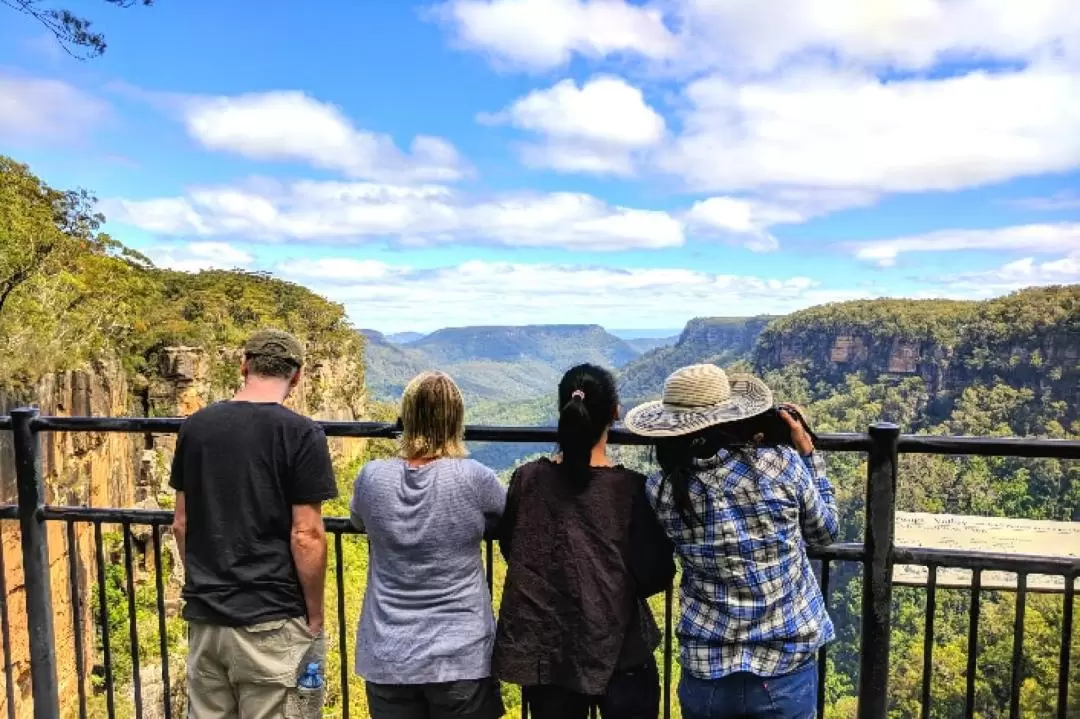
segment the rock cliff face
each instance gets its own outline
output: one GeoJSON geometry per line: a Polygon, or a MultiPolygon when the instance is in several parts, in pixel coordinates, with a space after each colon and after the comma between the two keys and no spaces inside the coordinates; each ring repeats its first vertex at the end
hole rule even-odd
{"type": "MultiPolygon", "coordinates": [[[[17,406],[37,403],[45,415],[98,416],[186,416],[210,402],[224,398],[238,382],[238,356],[225,352],[210,356],[198,347],[169,347],[157,353],[157,372],[129,381],[118,361],[97,361],[79,370],[47,375],[35,387],[15,395],[0,395],[0,415],[17,406]]],[[[42,465],[50,504],[101,507],[160,508],[162,502],[168,504],[167,470],[175,443],[174,436],[95,433],[46,433],[41,436],[42,465]]],[[[75,524],[76,550],[69,548],[65,523],[50,521],[48,534],[60,693],[65,717],[75,715],[77,682],[73,623],[77,617],[83,628],[87,688],[96,662],[94,600],[97,567],[92,525],[75,524]],[[77,604],[71,603],[72,580],[80,592],[77,604]],[[73,553],[76,571],[73,579],[67,566],[73,553]]],[[[360,418],[364,410],[363,369],[356,358],[329,355],[315,360],[288,404],[295,410],[322,419],[349,420],[360,418]]],[[[6,598],[12,641],[9,651],[15,682],[15,713],[17,717],[31,716],[29,650],[26,632],[26,612],[18,522],[2,522],[1,530],[6,598]]],[[[15,503],[17,495],[9,432],[0,432],[0,502],[15,503]]],[[[153,580],[153,555],[149,528],[133,527],[137,581],[153,580]]],[[[160,668],[143,664],[145,717],[158,716],[152,697],[160,704],[160,668]]],[[[332,452],[346,462],[363,450],[363,440],[332,440],[332,452]]],[[[172,667],[175,716],[179,716],[183,670],[179,665],[172,667]]],[[[170,611],[175,611],[180,579],[176,574],[166,579],[170,611]]],[[[7,715],[6,699],[0,690],[0,715],[7,715]]],[[[163,544],[166,555],[174,550],[168,536],[163,544]]],[[[134,699],[118,695],[118,704],[134,699]]]]}
{"type": "Polygon", "coordinates": [[[813,308],[778,319],[763,332],[752,354],[758,371],[781,368],[794,362],[806,363],[814,380],[836,383],[849,373],[861,373],[873,381],[882,375],[919,376],[932,394],[949,394],[974,383],[1004,383],[1014,387],[1050,392],[1077,407],[1080,402],[1080,286],[1033,289],[985,302],[921,302],[886,300],[850,302],[813,308]]]}

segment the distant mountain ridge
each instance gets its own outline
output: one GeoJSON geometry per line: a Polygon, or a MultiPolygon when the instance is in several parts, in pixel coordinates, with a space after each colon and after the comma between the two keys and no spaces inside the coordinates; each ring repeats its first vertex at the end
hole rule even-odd
{"type": "Polygon", "coordinates": [[[452,375],[470,401],[510,401],[534,397],[552,389],[564,371],[575,364],[586,362],[617,368],[625,365],[641,354],[633,346],[596,325],[530,325],[526,326],[480,326],[441,329],[405,344],[397,344],[375,330],[362,330],[368,339],[366,361],[369,392],[378,399],[396,399],[410,378],[422,370],[440,369],[452,375]]]}
{"type": "Polygon", "coordinates": [[[632,403],[659,397],[664,379],[673,371],[681,366],[700,363],[729,364],[738,360],[749,359],[758,337],[776,316],[757,316],[753,317],[731,317],[699,318],[691,319],[673,345],[660,347],[647,352],[624,368],[619,377],[620,395],[624,402],[632,403]]]}
{"type": "Polygon", "coordinates": [[[399,332],[385,335],[386,340],[395,344],[408,344],[424,337],[425,333],[407,331],[405,332],[399,332]]]}

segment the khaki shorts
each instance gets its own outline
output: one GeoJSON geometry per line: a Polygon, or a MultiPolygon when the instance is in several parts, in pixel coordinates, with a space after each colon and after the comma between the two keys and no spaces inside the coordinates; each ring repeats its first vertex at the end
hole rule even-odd
{"type": "Polygon", "coordinates": [[[312,635],[304,619],[282,619],[245,627],[229,627],[192,623],[189,628],[188,683],[188,719],[313,719],[321,716],[325,696],[326,650],[324,637],[312,635]],[[323,676],[323,687],[317,690],[299,689],[296,683],[310,662],[319,662],[323,676]]]}

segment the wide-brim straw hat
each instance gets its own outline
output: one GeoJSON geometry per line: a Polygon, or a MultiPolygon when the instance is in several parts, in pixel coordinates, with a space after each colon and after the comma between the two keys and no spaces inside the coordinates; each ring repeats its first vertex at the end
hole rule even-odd
{"type": "Polygon", "coordinates": [[[690,434],[715,425],[734,422],[756,416],[773,407],[773,393],[762,380],[747,374],[728,374],[718,366],[710,364],[700,364],[681,368],[669,375],[665,381],[661,400],[646,403],[633,408],[624,418],[624,426],[635,434],[653,437],[672,437],[690,434]]]}

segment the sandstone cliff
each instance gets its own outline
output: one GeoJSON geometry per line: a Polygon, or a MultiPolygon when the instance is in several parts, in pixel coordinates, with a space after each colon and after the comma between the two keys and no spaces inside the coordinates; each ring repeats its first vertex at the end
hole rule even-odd
{"type": "Polygon", "coordinates": [[[1080,286],[1034,288],[985,302],[882,300],[848,302],[816,307],[775,320],[762,334],[754,350],[753,360],[758,372],[781,368],[792,363],[805,363],[814,381],[839,382],[846,374],[859,373],[873,381],[882,376],[919,376],[933,395],[948,395],[972,384],[1002,384],[1051,393],[1077,407],[1080,402],[1080,286]]]}

